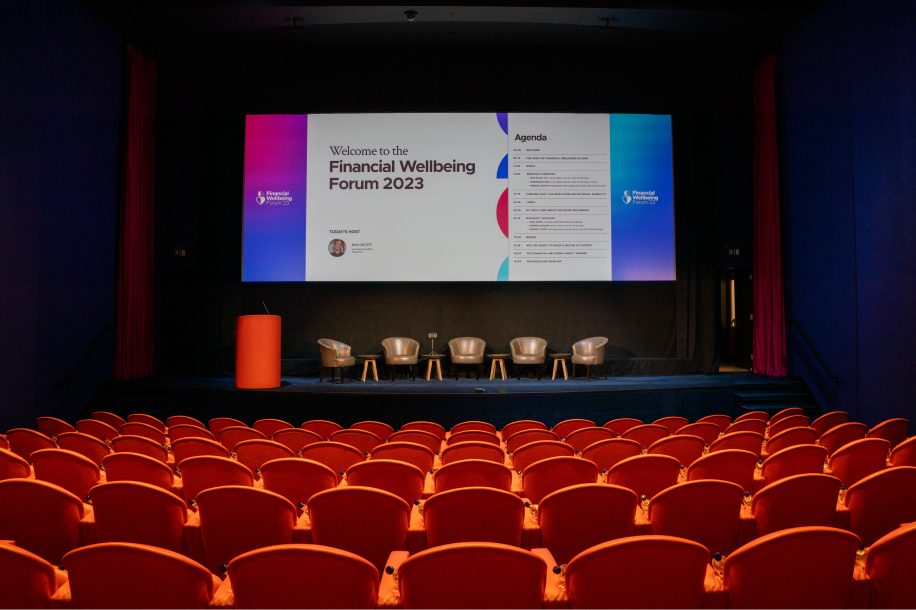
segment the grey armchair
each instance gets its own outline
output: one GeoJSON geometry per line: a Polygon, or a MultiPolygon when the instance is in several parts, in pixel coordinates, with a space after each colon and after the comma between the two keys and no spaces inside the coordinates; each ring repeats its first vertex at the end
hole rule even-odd
{"type": "Polygon", "coordinates": [[[413,339],[402,337],[393,337],[384,339],[382,344],[385,360],[389,366],[390,374],[390,380],[394,382],[395,366],[408,366],[410,372],[414,381],[416,378],[416,372],[415,367],[418,363],[418,359],[420,346],[419,342],[413,339]]]}
{"type": "Polygon", "coordinates": [[[332,368],[331,382],[333,382],[335,373],[339,368],[340,372],[340,381],[343,385],[343,368],[349,366],[352,380],[354,372],[355,358],[351,356],[351,347],[344,343],[335,340],[327,339],[319,339],[318,342],[321,359],[321,369],[319,383],[322,383],[325,370],[328,368],[332,368]]]}
{"type": "Polygon", "coordinates": [[[590,369],[593,365],[601,367],[601,372],[605,379],[607,379],[604,367],[605,349],[609,338],[603,337],[593,337],[576,342],[572,347],[573,355],[571,356],[572,368],[572,376],[574,380],[576,376],[575,370],[576,364],[581,364],[586,366],[587,372],[587,381],[590,381],[590,369]]]}
{"type": "Polygon", "coordinates": [[[515,364],[517,380],[520,379],[521,366],[531,365],[538,366],[538,379],[539,381],[543,373],[543,368],[546,357],[546,353],[547,343],[545,339],[534,337],[521,337],[513,339],[510,343],[510,347],[513,363],[515,364]]]}
{"type": "Polygon", "coordinates": [[[468,365],[475,366],[478,381],[480,379],[481,371],[483,367],[484,351],[486,346],[486,342],[479,338],[471,337],[461,337],[451,339],[448,344],[450,353],[451,365],[453,376],[458,379],[457,371],[459,366],[468,365]]]}

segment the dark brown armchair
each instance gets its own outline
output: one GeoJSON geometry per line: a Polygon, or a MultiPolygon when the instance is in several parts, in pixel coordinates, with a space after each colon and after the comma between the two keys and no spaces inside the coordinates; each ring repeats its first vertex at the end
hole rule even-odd
{"type": "Polygon", "coordinates": [[[520,379],[521,366],[533,365],[538,367],[538,381],[542,377],[546,355],[547,341],[541,338],[533,337],[520,337],[513,339],[510,343],[510,347],[513,363],[515,364],[517,380],[520,379]]]}
{"type": "Polygon", "coordinates": [[[343,385],[343,368],[349,366],[352,380],[354,372],[355,358],[351,356],[351,347],[344,343],[329,339],[319,339],[318,343],[322,362],[319,383],[322,383],[325,369],[332,368],[331,382],[333,382],[335,373],[339,368],[340,372],[340,381],[343,385]]]}
{"type": "Polygon", "coordinates": [[[572,376],[575,380],[576,375],[575,370],[576,364],[585,365],[587,370],[587,381],[590,381],[590,369],[593,365],[601,367],[601,372],[605,379],[607,378],[604,367],[605,349],[609,338],[603,337],[593,337],[576,342],[572,347],[573,356],[571,356],[572,368],[572,376]]]}
{"type": "Polygon", "coordinates": [[[382,344],[385,360],[389,367],[391,381],[394,381],[395,369],[396,366],[408,366],[410,372],[414,381],[416,378],[416,367],[418,360],[420,346],[419,342],[413,339],[402,337],[394,337],[383,340],[382,344]]]}
{"type": "Polygon", "coordinates": [[[481,371],[483,367],[484,351],[486,346],[486,342],[479,338],[471,337],[461,337],[452,339],[448,342],[453,377],[457,378],[458,367],[468,365],[475,366],[478,381],[480,379],[481,371]]]}

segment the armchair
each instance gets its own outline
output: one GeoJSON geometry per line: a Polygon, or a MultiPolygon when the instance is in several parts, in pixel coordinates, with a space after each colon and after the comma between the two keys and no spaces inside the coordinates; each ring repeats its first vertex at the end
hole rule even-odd
{"type": "Polygon", "coordinates": [[[604,367],[605,351],[608,340],[606,337],[593,337],[576,342],[572,347],[573,354],[571,358],[572,366],[572,376],[575,380],[576,375],[575,371],[576,364],[585,364],[587,373],[587,381],[590,381],[590,369],[593,364],[601,367],[601,372],[606,381],[606,373],[604,367]]]}
{"type": "Polygon", "coordinates": [[[331,383],[334,379],[334,374],[336,370],[340,369],[340,381],[343,385],[343,368],[349,366],[351,369],[351,380],[352,382],[355,362],[355,358],[351,356],[351,347],[341,342],[329,339],[319,339],[318,343],[321,356],[321,369],[319,383],[323,382],[323,375],[326,368],[332,368],[331,383]]]}
{"type": "Polygon", "coordinates": [[[385,362],[389,365],[390,375],[390,380],[394,382],[395,367],[407,365],[414,381],[416,377],[416,372],[415,367],[418,362],[419,351],[420,347],[419,342],[413,339],[402,337],[392,337],[383,340],[382,345],[384,352],[385,362]]]}
{"type": "Polygon", "coordinates": [[[451,339],[448,344],[451,360],[452,373],[456,380],[458,377],[458,367],[462,365],[470,365],[475,366],[477,375],[477,380],[479,380],[483,365],[484,351],[487,343],[481,339],[473,337],[460,337],[451,339]]]}
{"type": "Polygon", "coordinates": [[[546,356],[547,343],[545,339],[534,337],[521,337],[513,339],[510,343],[510,347],[513,363],[515,364],[517,380],[520,380],[520,375],[521,367],[527,365],[538,365],[538,381],[541,377],[546,356]]]}

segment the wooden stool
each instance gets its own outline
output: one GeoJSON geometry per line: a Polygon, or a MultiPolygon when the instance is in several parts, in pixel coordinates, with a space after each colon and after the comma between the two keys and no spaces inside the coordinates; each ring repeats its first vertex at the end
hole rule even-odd
{"type": "Polygon", "coordinates": [[[431,376],[431,372],[433,367],[434,362],[437,370],[437,376],[440,381],[442,380],[442,376],[440,360],[446,356],[437,354],[435,355],[425,355],[420,357],[429,361],[428,368],[426,376],[426,380],[429,381],[431,376]]]}
{"type": "Polygon", "coordinates": [[[490,376],[490,380],[494,379],[498,362],[502,380],[506,380],[505,359],[511,356],[511,354],[489,354],[488,356],[492,361],[490,376]]]}
{"type": "Polygon", "coordinates": [[[378,381],[377,370],[375,360],[379,358],[379,355],[359,355],[356,357],[364,359],[364,367],[361,380],[365,382],[369,366],[371,365],[373,377],[374,381],[378,381]]]}
{"type": "Polygon", "coordinates": [[[566,366],[565,361],[567,357],[572,355],[568,353],[555,353],[553,354],[549,354],[550,358],[554,358],[554,363],[553,370],[552,379],[556,379],[558,363],[562,366],[564,380],[568,380],[567,370],[566,366]]]}

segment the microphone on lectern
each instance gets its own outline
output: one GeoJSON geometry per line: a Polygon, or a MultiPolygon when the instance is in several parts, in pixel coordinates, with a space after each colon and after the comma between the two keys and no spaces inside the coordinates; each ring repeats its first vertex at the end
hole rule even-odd
{"type": "Polygon", "coordinates": [[[270,315],[271,315],[264,301],[262,301],[262,305],[264,306],[265,310],[269,316],[270,315]]]}

